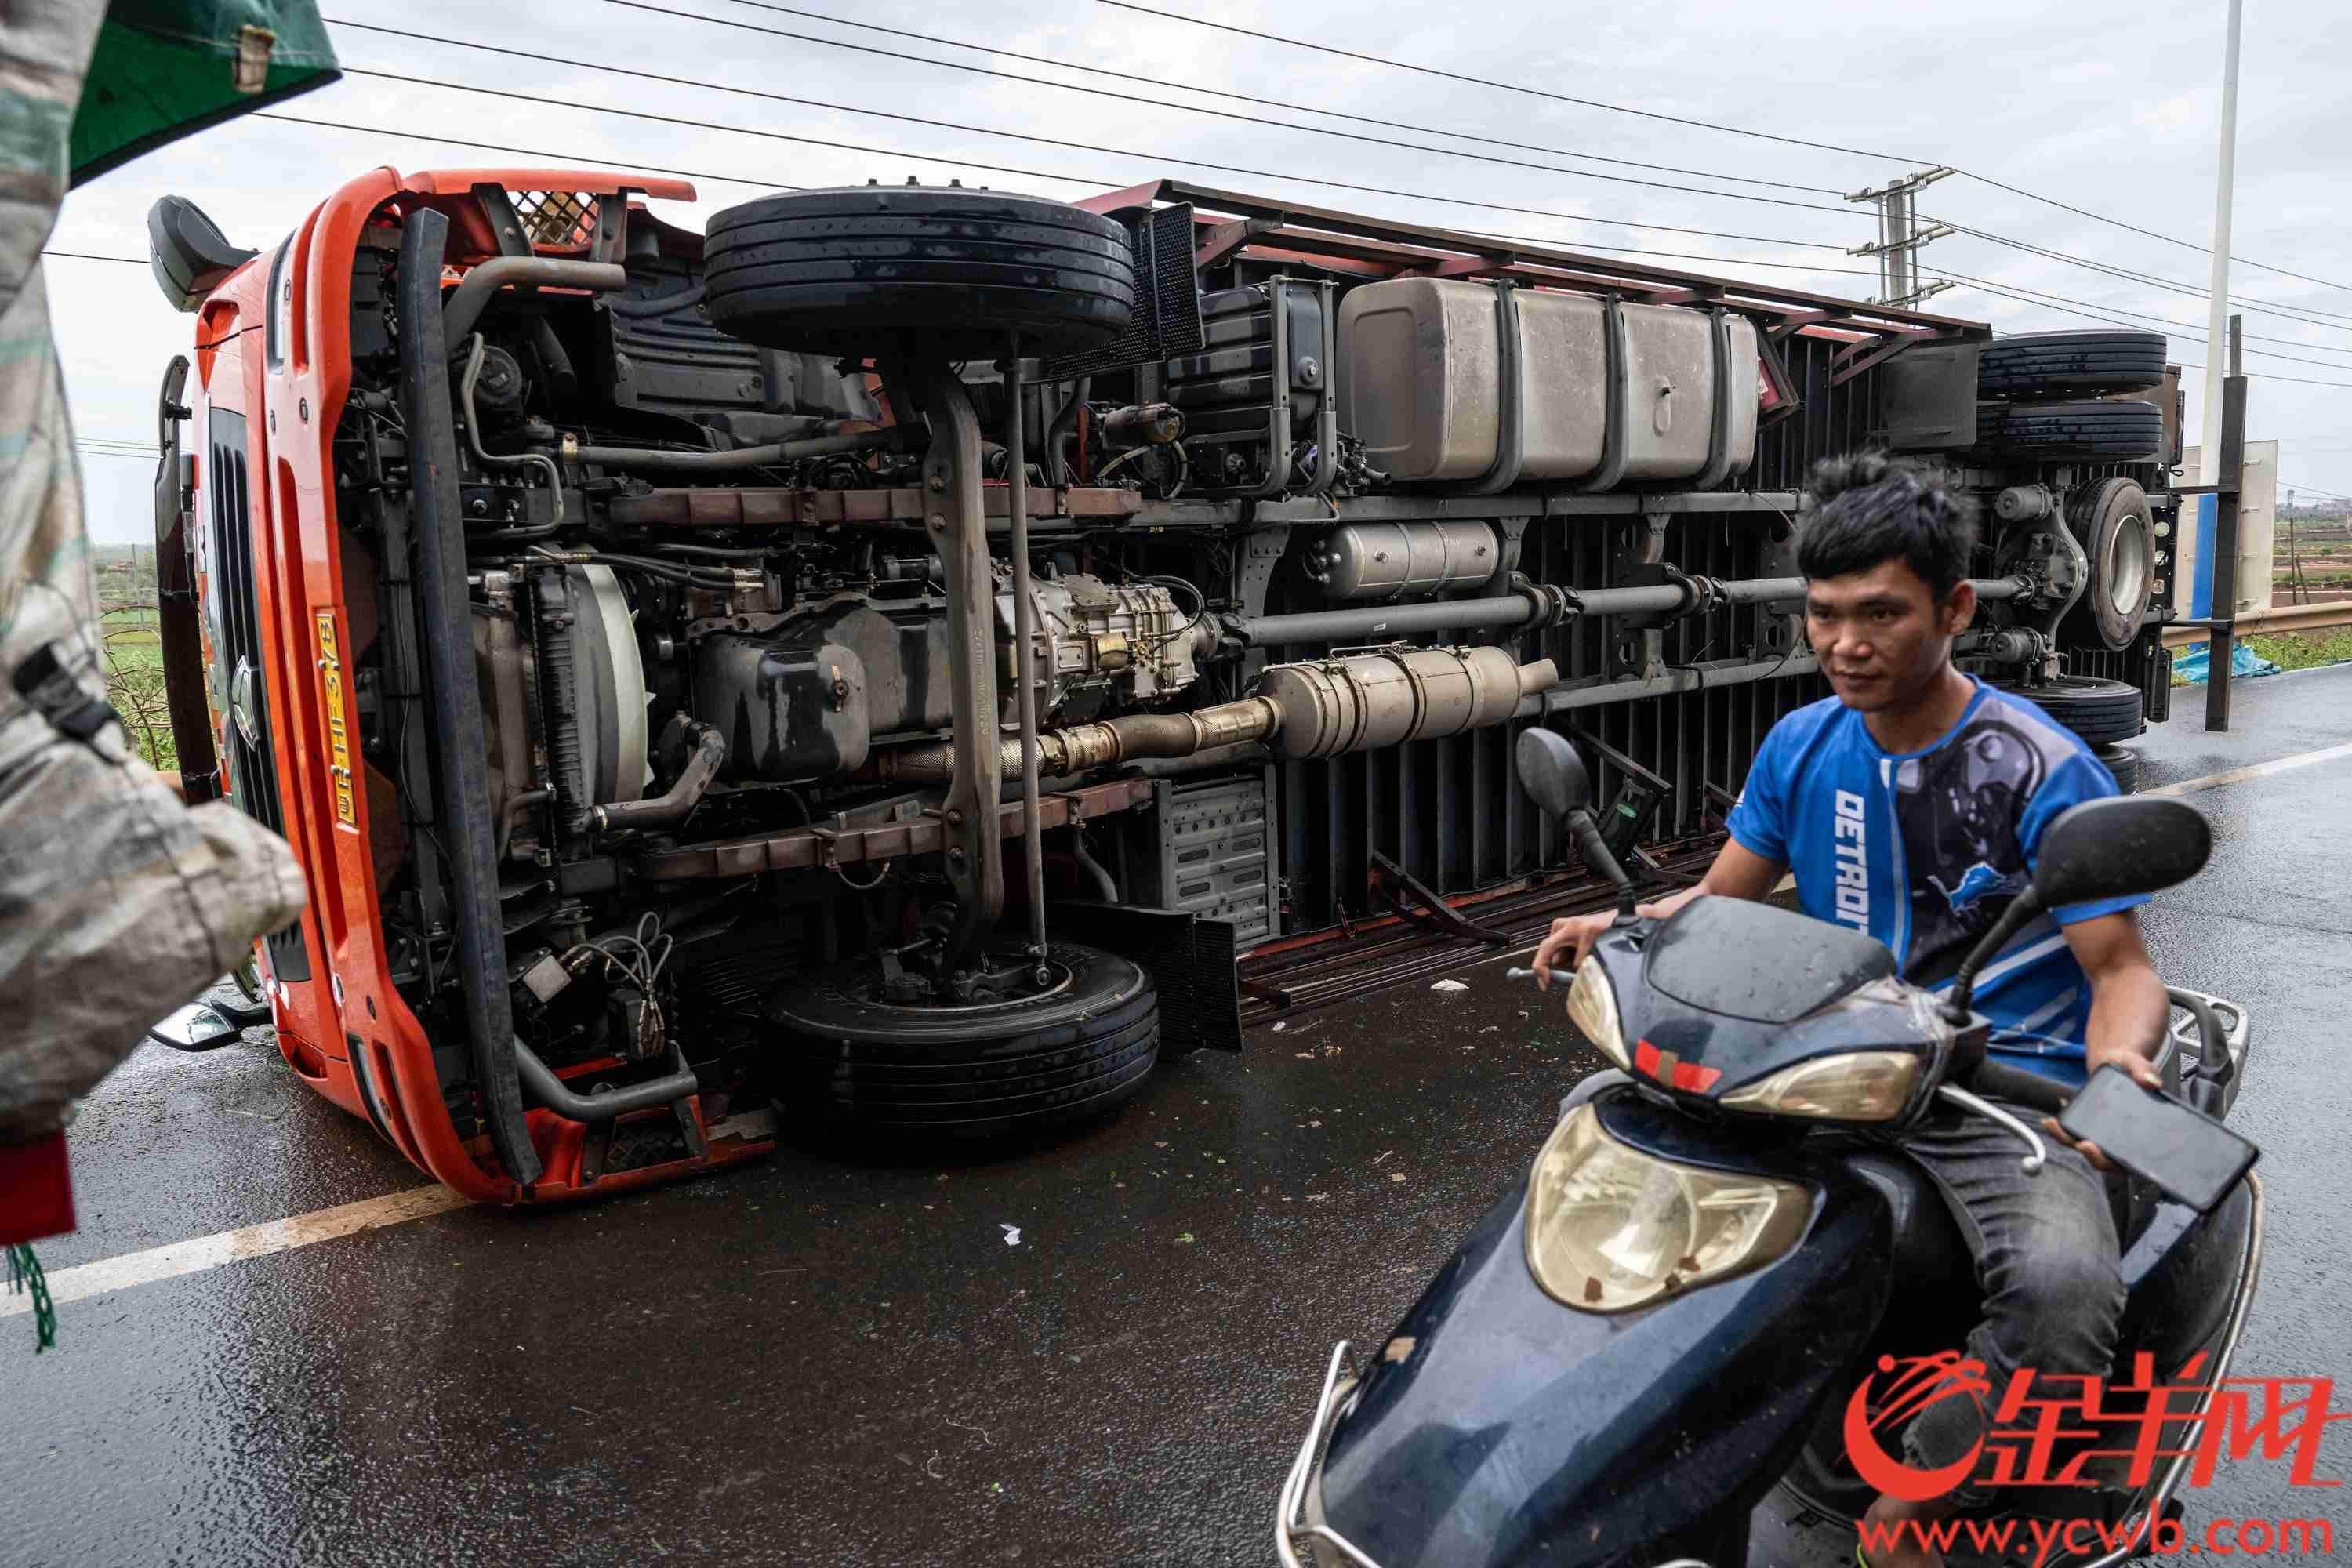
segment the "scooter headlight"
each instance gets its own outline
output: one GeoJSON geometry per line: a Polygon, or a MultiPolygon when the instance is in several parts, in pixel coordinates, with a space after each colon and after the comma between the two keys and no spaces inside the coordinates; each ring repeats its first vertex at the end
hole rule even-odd
{"type": "Polygon", "coordinates": [[[1909,1052],[1883,1050],[1836,1054],[1811,1059],[1719,1096],[1719,1103],[1729,1109],[1851,1121],[1884,1121],[1898,1116],[1909,1099],[1922,1066],[1920,1058],[1909,1052]]]}
{"type": "Polygon", "coordinates": [[[1673,1163],[1619,1143],[1602,1130],[1597,1110],[1588,1103],[1567,1115],[1537,1159],[1532,1173],[1525,1227],[1529,1270],[1545,1291],[1564,1305],[1592,1312],[1622,1312],[1760,1267],[1785,1253],[1801,1233],[1811,1203],[1804,1186],[1758,1175],[1711,1171],[1673,1163]]]}
{"type": "Polygon", "coordinates": [[[1566,1002],[1567,1016],[1582,1035],[1622,1069],[1631,1070],[1631,1058],[1624,1042],[1620,1017],[1612,984],[1596,955],[1589,955],[1578,965],[1566,1002]]]}

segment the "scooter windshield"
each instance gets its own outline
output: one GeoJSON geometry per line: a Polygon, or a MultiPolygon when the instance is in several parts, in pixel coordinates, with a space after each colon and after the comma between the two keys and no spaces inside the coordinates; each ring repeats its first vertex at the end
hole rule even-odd
{"type": "Polygon", "coordinates": [[[1687,1005],[1721,1016],[1769,1024],[1790,1024],[1875,979],[1894,977],[1898,971],[1889,950],[1873,938],[1804,915],[1740,900],[1714,897],[1696,900],[1666,921],[1648,946],[1644,976],[1654,990],[1687,1005]]]}

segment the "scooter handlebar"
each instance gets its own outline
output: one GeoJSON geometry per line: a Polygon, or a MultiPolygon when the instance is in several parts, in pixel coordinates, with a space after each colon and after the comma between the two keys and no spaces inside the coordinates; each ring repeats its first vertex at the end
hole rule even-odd
{"type": "Polygon", "coordinates": [[[1996,1098],[2025,1108],[2054,1115],[2065,1110],[2073,1095],[2065,1086],[2044,1075],[1990,1059],[1979,1065],[1970,1076],[1967,1087],[1977,1094],[1996,1098]]]}
{"type": "MultiPolygon", "coordinates": [[[[1507,980],[1534,980],[1537,976],[1537,972],[1533,968],[1511,967],[1504,972],[1507,980]]],[[[1572,984],[1575,977],[1572,972],[1555,968],[1550,971],[1550,981],[1556,984],[1572,984]]]]}

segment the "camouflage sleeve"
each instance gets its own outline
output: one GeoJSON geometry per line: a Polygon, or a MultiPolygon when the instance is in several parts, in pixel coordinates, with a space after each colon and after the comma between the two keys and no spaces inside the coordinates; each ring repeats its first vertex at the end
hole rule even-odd
{"type": "Polygon", "coordinates": [[[256,937],[293,919],[305,899],[300,871],[283,841],[224,804],[191,810],[130,750],[104,702],[97,616],[70,429],[37,261],[67,186],[68,132],[103,6],[95,0],[23,0],[0,8],[0,1142],[44,1135],[140,1041],[147,1026],[241,959],[256,937]]]}

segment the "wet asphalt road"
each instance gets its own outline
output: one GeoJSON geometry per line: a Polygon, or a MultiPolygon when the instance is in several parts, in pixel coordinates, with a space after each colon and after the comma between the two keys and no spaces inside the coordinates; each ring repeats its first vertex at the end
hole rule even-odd
{"type": "MultiPolygon", "coordinates": [[[[983,1163],[850,1166],[805,1155],[598,1205],[531,1212],[460,1211],[68,1304],[58,1352],[33,1358],[26,1318],[0,1321],[0,1564],[632,1563],[710,1560],[821,1564],[1266,1564],[1273,1502],[1333,1340],[1377,1342],[1476,1214],[1519,1180],[1565,1089],[1600,1061],[1493,963],[1461,970],[1467,992],[1394,991],[1253,1032],[1241,1058],[1204,1054],[1166,1067],[1121,1116],[1047,1148],[983,1163]]],[[[2352,1074],[2340,1038],[2352,1012],[2352,757],[2194,795],[2219,830],[2215,864],[2196,885],[2161,897],[2144,922],[2168,979],[2244,1000],[2255,1013],[2254,1064],[2235,1122],[2264,1145],[2271,1247],[2239,1369],[2252,1375],[2352,1377],[2345,1297],[2352,1074]]],[[[40,1248],[51,1269],[412,1187],[421,1179],[363,1128],[302,1089],[265,1047],[189,1058],[148,1047],[89,1102],[73,1137],[83,1229],[40,1248]]],[[[2198,691],[2143,742],[2149,785],[2286,756],[2352,739],[2352,668],[2242,685],[2233,735],[2206,737],[2198,691]]],[[[2189,1500],[2196,1515],[2352,1518],[2339,1493],[2290,1489],[2284,1465],[2252,1458],[2189,1500]]],[[[2352,1476],[2352,1422],[2330,1436],[2320,1473],[2352,1476]]]]}

